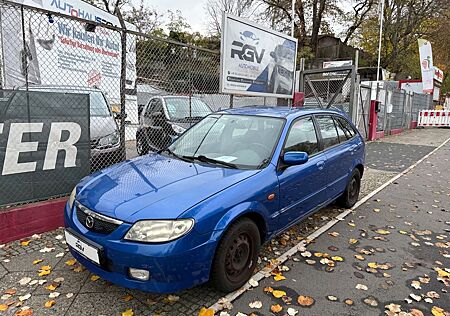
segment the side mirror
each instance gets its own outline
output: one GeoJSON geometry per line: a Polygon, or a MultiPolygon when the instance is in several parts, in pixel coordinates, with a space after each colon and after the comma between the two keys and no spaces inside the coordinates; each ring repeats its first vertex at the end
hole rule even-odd
{"type": "Polygon", "coordinates": [[[290,152],[286,152],[283,156],[283,161],[286,165],[291,166],[295,165],[299,165],[303,164],[307,162],[309,158],[307,153],[305,152],[296,151],[292,151],[290,152]]]}

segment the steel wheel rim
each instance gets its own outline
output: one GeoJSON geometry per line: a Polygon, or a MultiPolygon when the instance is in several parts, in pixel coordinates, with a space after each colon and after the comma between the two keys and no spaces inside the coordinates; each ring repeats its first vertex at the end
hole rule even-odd
{"type": "Polygon", "coordinates": [[[235,237],[230,247],[227,250],[225,257],[225,271],[228,279],[233,282],[237,282],[241,280],[242,275],[247,269],[251,267],[252,263],[253,253],[253,241],[249,235],[245,233],[242,233],[235,237]]]}

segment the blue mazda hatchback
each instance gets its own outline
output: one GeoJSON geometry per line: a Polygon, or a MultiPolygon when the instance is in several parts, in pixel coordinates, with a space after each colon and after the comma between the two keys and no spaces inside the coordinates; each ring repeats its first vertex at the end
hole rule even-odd
{"type": "Polygon", "coordinates": [[[74,257],[92,272],[107,280],[125,287],[160,293],[175,292],[210,280],[220,290],[227,292],[240,288],[251,276],[255,269],[261,244],[319,209],[336,200],[344,207],[352,207],[358,198],[364,167],[365,147],[363,139],[353,124],[340,112],[322,109],[298,109],[278,107],[270,108],[250,107],[216,112],[208,116],[184,133],[164,150],[115,165],[84,178],[73,191],[65,208],[66,240],[74,257]]]}

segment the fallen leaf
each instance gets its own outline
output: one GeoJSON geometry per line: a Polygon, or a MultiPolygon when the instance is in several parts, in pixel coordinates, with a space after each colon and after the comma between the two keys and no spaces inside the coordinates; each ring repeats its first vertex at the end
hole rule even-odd
{"type": "Polygon", "coordinates": [[[8,289],[3,293],[7,294],[12,295],[16,294],[17,291],[14,289],[8,289]]]}
{"type": "Polygon", "coordinates": [[[74,293],[67,293],[66,296],[66,298],[70,299],[70,298],[74,296],[74,293]]]}
{"type": "Polygon", "coordinates": [[[286,292],[281,290],[273,290],[272,295],[276,298],[281,298],[281,297],[286,295],[286,292]]]}
{"type": "Polygon", "coordinates": [[[127,310],[123,312],[122,311],[122,316],[134,316],[134,313],[132,309],[129,309],[127,310]]]}
{"type": "Polygon", "coordinates": [[[256,301],[249,303],[249,307],[253,309],[258,309],[262,308],[262,302],[260,301],[256,301]]]}
{"type": "Polygon", "coordinates": [[[50,274],[52,272],[49,270],[40,270],[39,274],[38,274],[40,277],[45,276],[50,274]]]}
{"type": "Polygon", "coordinates": [[[282,307],[281,305],[277,304],[271,306],[271,310],[273,313],[277,313],[281,312],[283,308],[282,307]]]}
{"type": "Polygon", "coordinates": [[[273,288],[271,287],[266,287],[262,290],[267,293],[272,293],[273,292],[273,288]]]}
{"type": "Polygon", "coordinates": [[[76,264],[75,263],[78,261],[75,259],[71,259],[67,261],[64,263],[68,266],[72,266],[76,264]]]}
{"type": "Polygon", "coordinates": [[[56,289],[59,285],[60,284],[53,283],[45,287],[47,290],[52,291],[56,290],[56,289]]]}
{"type": "Polygon", "coordinates": [[[355,223],[351,222],[349,222],[348,225],[352,227],[355,227],[357,225],[355,223]]]}
{"type": "Polygon", "coordinates": [[[173,295],[169,294],[171,295],[168,295],[165,299],[166,302],[171,303],[177,302],[180,298],[179,296],[173,295]]]}
{"type": "Polygon", "coordinates": [[[73,271],[78,273],[81,272],[82,272],[86,269],[84,267],[80,265],[80,266],[77,267],[73,269],[73,271]]]}
{"type": "Polygon", "coordinates": [[[433,316],[445,316],[444,311],[442,308],[435,306],[433,306],[431,312],[433,316]]]}
{"type": "Polygon", "coordinates": [[[382,229],[377,229],[375,232],[381,235],[386,235],[390,234],[390,231],[382,229]]]}
{"type": "Polygon", "coordinates": [[[37,259],[33,261],[33,265],[39,264],[39,263],[43,262],[43,259],[37,259]]]}
{"type": "Polygon", "coordinates": [[[199,316],[214,316],[214,312],[215,313],[213,309],[208,309],[204,307],[202,307],[199,312],[198,315],[199,316]]]}
{"type": "Polygon", "coordinates": [[[327,234],[331,235],[329,236],[335,237],[339,236],[339,233],[337,232],[331,232],[327,234]]]}
{"type": "Polygon", "coordinates": [[[23,246],[28,246],[30,244],[31,240],[23,240],[25,241],[21,241],[20,244],[23,246]]]}
{"type": "Polygon", "coordinates": [[[274,276],[274,280],[277,281],[285,280],[286,278],[286,277],[280,274],[277,274],[274,276]]]}
{"type": "Polygon", "coordinates": [[[378,306],[378,303],[376,299],[372,297],[368,297],[364,299],[363,302],[368,305],[374,307],[378,306]]]}
{"type": "Polygon", "coordinates": [[[392,303],[390,304],[385,306],[385,310],[386,309],[393,313],[400,313],[401,311],[401,306],[397,304],[392,303]]]}
{"type": "Polygon", "coordinates": [[[330,296],[327,296],[327,299],[331,301],[337,301],[338,299],[338,298],[332,295],[328,295],[330,296]]]}
{"type": "Polygon", "coordinates": [[[64,256],[64,252],[62,252],[57,254],[54,256],[57,258],[63,257],[64,256]]]}
{"type": "Polygon", "coordinates": [[[45,302],[44,306],[47,308],[50,308],[56,304],[56,301],[54,300],[50,300],[46,302],[45,302]]]}
{"type": "Polygon", "coordinates": [[[418,290],[421,289],[421,283],[419,281],[415,280],[414,279],[411,283],[411,285],[413,288],[418,290]]]}
{"type": "Polygon", "coordinates": [[[349,242],[349,244],[354,244],[358,243],[358,240],[356,239],[350,239],[349,242]]]}
{"type": "Polygon", "coordinates": [[[29,309],[25,309],[17,311],[14,315],[17,316],[29,316],[33,315],[33,310],[29,309]]]}
{"type": "Polygon", "coordinates": [[[23,286],[28,284],[29,282],[30,284],[31,278],[29,277],[26,277],[22,278],[19,282],[19,284],[23,286]]]}
{"type": "Polygon", "coordinates": [[[296,309],[292,308],[288,308],[287,310],[287,314],[290,316],[294,316],[298,314],[298,311],[296,309]]]}
{"type": "Polygon", "coordinates": [[[247,282],[253,287],[257,287],[259,285],[258,281],[257,281],[252,278],[247,282]]]}
{"type": "Polygon", "coordinates": [[[373,211],[377,213],[380,212],[380,209],[376,208],[374,208],[373,211]]]}
{"type": "Polygon", "coordinates": [[[357,284],[355,288],[361,290],[367,291],[368,289],[369,288],[365,285],[361,284],[357,284]]]}
{"type": "Polygon", "coordinates": [[[8,310],[9,306],[5,304],[0,304],[0,311],[4,311],[8,310]]]}
{"type": "Polygon", "coordinates": [[[307,251],[305,251],[299,254],[303,257],[311,257],[312,256],[311,252],[307,251]]]}
{"type": "Polygon", "coordinates": [[[21,296],[19,296],[19,301],[23,302],[24,301],[28,300],[31,296],[31,295],[29,292],[28,294],[21,296]]]}
{"type": "Polygon", "coordinates": [[[127,295],[122,299],[126,302],[128,302],[132,300],[133,298],[133,296],[129,294],[127,295]]]}
{"type": "Polygon", "coordinates": [[[90,278],[90,280],[95,282],[96,281],[99,279],[100,279],[100,277],[96,275],[92,275],[90,278]]]}
{"type": "Polygon", "coordinates": [[[305,262],[310,265],[313,265],[317,262],[314,260],[306,259],[305,262]]]}
{"type": "Polygon", "coordinates": [[[422,297],[419,295],[417,295],[413,293],[412,292],[409,296],[413,299],[418,302],[421,301],[422,297]]]}
{"type": "Polygon", "coordinates": [[[313,305],[315,301],[312,297],[300,295],[297,299],[298,304],[304,307],[308,307],[313,305]]]}
{"type": "Polygon", "coordinates": [[[56,298],[60,296],[60,293],[58,292],[53,292],[49,294],[49,298],[56,298]]]}
{"type": "Polygon", "coordinates": [[[411,309],[410,312],[411,316],[424,316],[423,312],[417,309],[411,309]]]}
{"type": "Polygon", "coordinates": [[[354,304],[353,300],[349,299],[347,299],[343,302],[347,305],[352,306],[354,304]]]}
{"type": "Polygon", "coordinates": [[[332,260],[340,262],[344,261],[344,259],[342,257],[338,256],[335,256],[331,257],[332,260]]]}
{"type": "Polygon", "coordinates": [[[361,261],[364,261],[366,259],[361,255],[355,255],[355,258],[361,261]]]}
{"type": "Polygon", "coordinates": [[[50,247],[46,247],[44,248],[38,251],[42,253],[47,253],[51,252],[55,250],[56,249],[52,247],[48,248],[50,247]]]}

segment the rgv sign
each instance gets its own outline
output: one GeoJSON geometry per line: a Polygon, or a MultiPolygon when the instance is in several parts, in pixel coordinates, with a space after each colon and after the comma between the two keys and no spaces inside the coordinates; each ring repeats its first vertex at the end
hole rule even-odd
{"type": "Polygon", "coordinates": [[[0,90],[0,193],[0,205],[39,200],[54,196],[68,193],[79,180],[90,172],[89,99],[88,95],[24,91],[0,90]]]}

